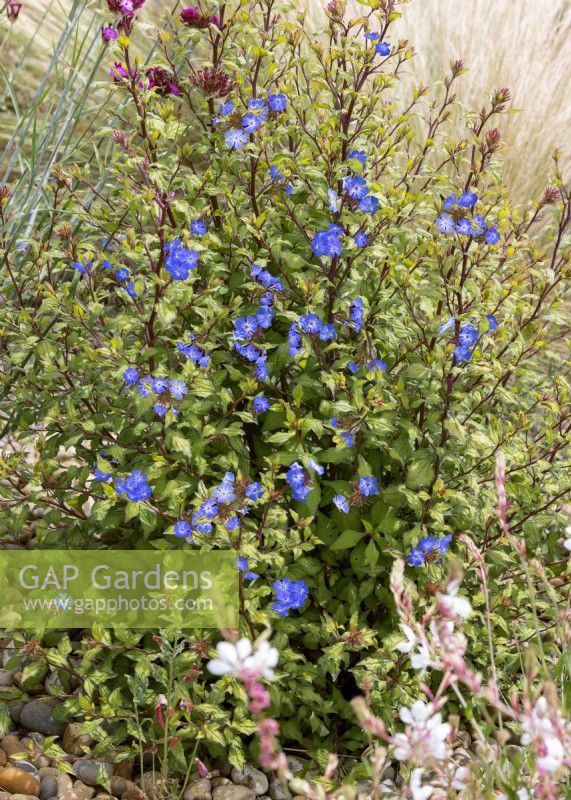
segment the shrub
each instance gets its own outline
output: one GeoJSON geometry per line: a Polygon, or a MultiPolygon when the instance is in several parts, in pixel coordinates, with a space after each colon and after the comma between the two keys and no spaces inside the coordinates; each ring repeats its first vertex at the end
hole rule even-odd
{"type": "MultiPolygon", "coordinates": [[[[392,645],[400,639],[387,577],[394,557],[405,557],[421,603],[427,603],[447,574],[441,561],[466,558],[459,534],[469,531],[490,561],[498,676],[511,684],[520,656],[509,646],[516,626],[526,638],[531,612],[516,557],[495,545],[503,539],[494,514],[494,461],[500,449],[506,454],[512,530],[556,577],[563,568],[554,556],[561,527],[556,508],[568,492],[569,383],[552,345],[568,332],[560,302],[568,285],[570,196],[556,165],[554,183],[529,208],[513,208],[500,180],[497,118],[508,110],[509,90],[500,88],[478,115],[470,116],[465,140],[447,140],[446,123],[464,65],[455,62],[441,89],[418,88],[403,109],[392,100],[391,90],[414,54],[410,44],[390,37],[400,2],[369,2],[358,19],[346,19],[341,0],[326,5],[321,36],[308,33],[302,16],[280,14],[274,0],[248,0],[169,17],[159,31],[155,62],[141,64],[128,40],[137,18],[111,2],[115,23],[104,32],[111,79],[128,103],[104,131],[115,143],[113,170],[99,177],[89,165],[56,169],[44,192],[50,203],[33,234],[13,241],[17,212],[3,189],[2,378],[5,398],[4,429],[38,450],[35,462],[18,449],[3,461],[3,538],[17,540],[22,526],[35,519],[36,544],[42,547],[233,548],[240,559],[241,618],[250,636],[271,624],[288,690],[273,686],[272,699],[284,739],[316,748],[358,750],[365,740],[348,703],[367,674],[374,712],[388,718],[412,690],[392,645]],[[423,136],[413,134],[412,115],[423,118],[423,136]]],[[[129,674],[135,660],[149,710],[166,679],[149,639],[136,656],[99,632],[84,669],[102,665],[100,685],[88,677],[85,697],[66,700],[67,711],[129,717],[133,687],[129,674]]],[[[239,763],[240,735],[252,733],[244,716],[245,695],[224,678],[183,681],[183,673],[207,655],[201,642],[177,666],[177,694],[217,721],[202,737],[212,753],[228,748],[239,763]]],[[[476,668],[487,668],[488,647],[476,638],[471,652],[476,668]]],[[[481,608],[485,599],[474,590],[473,605],[481,608]]],[[[115,735],[114,746],[128,733],[128,724],[115,735]]],[[[188,738],[201,726],[188,720],[188,738]]]]}

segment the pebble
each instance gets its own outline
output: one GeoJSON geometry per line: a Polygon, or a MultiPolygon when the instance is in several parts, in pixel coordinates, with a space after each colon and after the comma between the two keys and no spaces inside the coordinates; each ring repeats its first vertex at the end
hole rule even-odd
{"type": "Polygon", "coordinates": [[[297,757],[293,756],[287,756],[287,764],[290,772],[294,774],[302,771],[306,763],[301,759],[297,757]]]}
{"type": "Polygon", "coordinates": [[[31,774],[39,780],[39,770],[31,763],[27,761],[23,760],[19,760],[15,766],[31,774]]]}
{"type": "Polygon", "coordinates": [[[184,800],[211,800],[212,783],[210,779],[204,778],[199,778],[199,779],[190,784],[186,789],[183,795],[184,800]]]}
{"type": "Polygon", "coordinates": [[[114,796],[106,793],[100,793],[95,796],[95,800],[118,800],[114,796]]]}
{"type": "Polygon", "coordinates": [[[246,764],[243,772],[236,768],[232,769],[231,778],[234,784],[247,786],[258,796],[264,795],[268,791],[269,783],[267,776],[262,772],[250,764],[246,764]]]}
{"type": "Polygon", "coordinates": [[[0,747],[5,753],[9,757],[10,757],[18,753],[23,753],[25,750],[25,748],[17,737],[13,735],[6,735],[0,742],[0,747]]]}
{"type": "Polygon", "coordinates": [[[0,800],[11,800],[12,795],[8,792],[0,791],[0,800]]]}
{"type": "Polygon", "coordinates": [[[118,776],[127,780],[131,779],[135,763],[134,758],[128,758],[113,764],[113,775],[118,776]]]}
{"type": "Polygon", "coordinates": [[[7,761],[7,756],[4,750],[0,748],[0,767],[4,767],[6,765],[7,761]]]}
{"type": "Polygon", "coordinates": [[[16,673],[16,670],[0,669],[0,687],[8,687],[12,686],[14,677],[16,673]]]}
{"type": "Polygon", "coordinates": [[[56,778],[53,776],[45,776],[41,781],[40,800],[48,800],[53,796],[57,796],[57,791],[58,787],[56,778]]]}
{"type": "Polygon", "coordinates": [[[95,793],[95,789],[78,780],[73,783],[73,787],[72,791],[82,800],[91,800],[91,799],[95,793]]]}
{"type": "MultiPolygon", "coordinates": [[[[129,786],[130,782],[122,777],[121,776],[113,775],[110,781],[110,788],[113,795],[120,796],[126,791],[129,786]]],[[[136,784],[131,784],[134,786],[136,784]]]]}
{"type": "Polygon", "coordinates": [[[101,769],[103,769],[109,779],[112,777],[112,766],[108,763],[92,759],[81,759],[76,762],[74,766],[74,772],[79,780],[91,787],[100,785],[98,776],[101,769]]]}
{"type": "Polygon", "coordinates": [[[158,800],[162,793],[161,790],[164,784],[164,779],[155,773],[151,772],[145,772],[141,777],[139,782],[142,790],[151,800],[158,800]]]}
{"type": "Polygon", "coordinates": [[[58,772],[56,776],[57,785],[58,789],[57,792],[58,796],[60,796],[67,792],[71,790],[73,785],[70,775],[58,772]]]}
{"type": "Polygon", "coordinates": [[[63,736],[63,749],[68,753],[72,755],[80,756],[84,754],[84,748],[89,747],[93,740],[91,736],[80,731],[82,727],[81,723],[69,723],[66,727],[63,736]]]}
{"type": "Polygon", "coordinates": [[[11,795],[11,800],[37,800],[36,796],[35,795],[31,795],[25,794],[18,793],[11,795]]]}
{"type": "Polygon", "coordinates": [[[219,776],[212,779],[212,787],[214,787],[221,786],[232,782],[226,777],[219,776]]]}
{"type": "Polygon", "coordinates": [[[55,720],[52,715],[52,705],[51,698],[46,699],[39,699],[33,700],[25,704],[20,712],[19,721],[21,725],[30,731],[36,731],[48,736],[61,736],[65,730],[66,724],[55,720]]]}
{"type": "Polygon", "coordinates": [[[282,782],[279,779],[275,778],[270,782],[269,789],[269,793],[271,800],[288,800],[293,797],[288,787],[282,782]]]}
{"type": "Polygon", "coordinates": [[[146,795],[144,791],[134,784],[131,784],[122,795],[122,800],[146,800],[146,795]]]}
{"type": "Polygon", "coordinates": [[[212,796],[213,800],[255,800],[256,796],[252,790],[245,786],[238,786],[229,782],[225,784],[217,786],[213,789],[212,796]]]}
{"type": "Polygon", "coordinates": [[[56,777],[61,774],[57,768],[53,767],[43,767],[38,770],[41,779],[49,776],[52,777],[56,777]]]}
{"type": "Polygon", "coordinates": [[[356,793],[358,797],[368,797],[372,793],[374,785],[372,780],[362,780],[357,782],[356,787],[356,793]]]}
{"type": "Polygon", "coordinates": [[[6,790],[14,794],[21,794],[39,796],[40,790],[40,782],[36,777],[25,770],[10,766],[5,768],[0,771],[0,789],[6,790]]]}

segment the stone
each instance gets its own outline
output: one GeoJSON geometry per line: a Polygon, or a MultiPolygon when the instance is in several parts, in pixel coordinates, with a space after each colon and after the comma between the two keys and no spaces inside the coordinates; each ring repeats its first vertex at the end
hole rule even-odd
{"type": "Polygon", "coordinates": [[[72,755],[80,756],[84,754],[84,748],[89,747],[93,740],[91,736],[81,732],[81,723],[69,723],[66,727],[63,736],[63,749],[68,753],[72,755]]]}
{"type": "Polygon", "coordinates": [[[13,794],[19,794],[32,795],[38,798],[40,791],[40,782],[35,776],[24,770],[9,765],[0,771],[0,788],[13,794]]]}
{"type": "Polygon", "coordinates": [[[95,796],[95,800],[118,800],[115,797],[107,793],[100,793],[95,796]]]}
{"type": "Polygon", "coordinates": [[[25,752],[25,748],[17,737],[13,735],[6,735],[0,742],[0,747],[5,753],[9,757],[10,757],[16,754],[25,752]]]}
{"type": "Polygon", "coordinates": [[[20,720],[21,712],[25,705],[24,701],[20,701],[10,706],[9,710],[10,718],[14,723],[19,724],[20,720]]]}
{"type": "Polygon", "coordinates": [[[58,796],[62,796],[65,792],[71,791],[73,784],[70,775],[57,772],[56,779],[58,788],[57,792],[58,796]]]}
{"type": "Polygon", "coordinates": [[[34,758],[31,763],[39,770],[44,767],[48,767],[51,762],[48,757],[43,755],[39,755],[34,758]]]}
{"type": "Polygon", "coordinates": [[[82,781],[78,780],[73,783],[73,791],[76,796],[82,800],[91,800],[91,799],[95,793],[95,789],[93,787],[85,785],[82,781]]]}
{"type": "Polygon", "coordinates": [[[36,796],[34,795],[30,795],[18,793],[11,795],[11,800],[37,800],[36,796]]]}
{"type": "Polygon", "coordinates": [[[11,800],[12,795],[8,792],[0,791],[0,800],[11,800]]]}
{"type": "Polygon", "coordinates": [[[146,800],[146,795],[144,791],[140,788],[134,784],[131,784],[122,795],[122,800],[146,800]]]}
{"type": "Polygon", "coordinates": [[[45,776],[41,781],[40,800],[49,800],[49,798],[53,796],[57,796],[57,791],[58,789],[56,777],[52,776],[45,776]]]}
{"type": "Polygon", "coordinates": [[[16,676],[16,670],[0,669],[0,687],[8,687],[12,686],[14,679],[15,674],[16,676]]]}
{"type": "Polygon", "coordinates": [[[184,792],[183,796],[184,800],[211,800],[212,783],[210,779],[204,778],[200,778],[188,786],[184,792]]]}
{"type": "Polygon", "coordinates": [[[23,760],[19,760],[15,765],[19,768],[31,774],[39,780],[39,770],[31,763],[27,761],[23,760]]]}
{"type": "Polygon", "coordinates": [[[78,779],[88,786],[92,787],[101,785],[98,776],[101,768],[110,780],[112,773],[112,767],[109,763],[92,759],[79,759],[74,766],[74,772],[78,779]]]}
{"type": "Polygon", "coordinates": [[[248,787],[258,796],[264,795],[268,791],[269,785],[269,781],[265,774],[250,764],[246,764],[243,772],[235,768],[232,770],[231,779],[236,785],[243,785],[248,787]]]}
{"type": "Polygon", "coordinates": [[[40,779],[50,776],[51,777],[56,777],[61,774],[57,768],[53,767],[43,767],[39,769],[39,773],[40,779]]]}
{"type": "Polygon", "coordinates": [[[135,763],[134,758],[128,758],[113,764],[113,775],[118,776],[127,780],[131,779],[134,768],[135,763]]]}
{"type": "Polygon", "coordinates": [[[0,748],[0,767],[4,767],[6,764],[8,759],[6,754],[4,750],[0,748]]]}
{"type": "Polygon", "coordinates": [[[36,731],[47,736],[61,736],[65,730],[66,724],[55,720],[52,715],[52,709],[53,703],[50,698],[45,699],[43,698],[30,701],[25,704],[20,713],[19,721],[21,725],[30,731],[36,731]]]}
{"type": "Polygon", "coordinates": [[[212,800],[255,800],[256,796],[254,792],[249,788],[245,786],[234,785],[230,782],[217,786],[213,789],[212,796],[212,800]]]}
{"type": "Polygon", "coordinates": [[[232,782],[226,777],[218,776],[212,779],[212,787],[214,787],[221,786],[232,782]]]}
{"type": "Polygon", "coordinates": [[[275,778],[270,782],[269,788],[269,792],[271,800],[288,800],[293,797],[288,787],[282,782],[279,779],[275,778]]]}
{"type": "MultiPolygon", "coordinates": [[[[121,776],[113,775],[110,781],[110,787],[112,794],[119,797],[128,789],[130,782],[121,776]]],[[[133,786],[136,784],[132,784],[133,786]]]]}

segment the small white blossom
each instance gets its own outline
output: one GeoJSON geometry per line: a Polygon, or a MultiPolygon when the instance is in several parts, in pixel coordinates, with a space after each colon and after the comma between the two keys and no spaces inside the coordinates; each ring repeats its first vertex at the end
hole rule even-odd
{"type": "Polygon", "coordinates": [[[451,731],[451,725],[442,722],[442,715],[434,712],[434,708],[432,703],[425,704],[422,700],[418,700],[409,708],[403,708],[400,712],[400,718],[407,726],[405,733],[399,733],[392,738],[392,742],[395,746],[395,757],[401,761],[414,761],[418,763],[430,763],[434,761],[441,761],[449,755],[449,747],[447,741],[451,731]]]}
{"type": "Polygon", "coordinates": [[[403,653],[407,654],[411,653],[411,663],[413,668],[420,670],[424,669],[430,664],[430,654],[427,646],[425,642],[421,643],[412,629],[407,625],[401,622],[400,627],[406,637],[406,641],[401,642],[396,645],[396,649],[403,653]],[[414,648],[418,648],[416,652],[411,652],[414,648]]]}
{"type": "Polygon", "coordinates": [[[273,678],[273,669],[277,664],[279,657],[278,650],[270,646],[266,639],[253,644],[246,638],[242,638],[235,644],[224,641],[218,643],[216,647],[218,657],[208,662],[207,667],[209,671],[215,675],[233,674],[239,677],[242,673],[255,673],[268,679],[273,678]]]}
{"type": "Polygon", "coordinates": [[[457,595],[460,584],[458,580],[453,580],[448,585],[446,594],[437,594],[437,600],[441,609],[446,615],[455,617],[461,619],[465,619],[473,612],[469,601],[465,598],[457,595]]]}
{"type": "Polygon", "coordinates": [[[524,716],[521,723],[522,729],[521,743],[525,745],[532,743],[535,750],[538,769],[543,774],[551,774],[557,772],[563,765],[565,758],[565,751],[566,725],[558,709],[550,709],[546,698],[543,696],[538,698],[530,712],[524,716]]]}
{"type": "Polygon", "coordinates": [[[428,800],[434,791],[434,787],[428,784],[422,786],[422,775],[424,771],[423,768],[417,768],[412,771],[410,782],[410,788],[413,800],[428,800]]]}
{"type": "Polygon", "coordinates": [[[571,551],[571,525],[570,525],[566,527],[565,532],[567,536],[567,537],[564,542],[564,546],[567,550],[571,551]]]}

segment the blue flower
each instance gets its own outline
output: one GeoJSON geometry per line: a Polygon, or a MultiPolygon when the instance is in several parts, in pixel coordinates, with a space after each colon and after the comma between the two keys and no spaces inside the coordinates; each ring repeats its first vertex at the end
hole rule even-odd
{"type": "Polygon", "coordinates": [[[303,580],[293,581],[285,577],[283,580],[276,580],[273,587],[275,592],[276,602],[272,604],[272,609],[278,613],[278,615],[284,617],[289,615],[289,611],[293,609],[299,609],[304,605],[309,596],[309,589],[307,585],[303,580]]]}
{"type": "Polygon", "coordinates": [[[234,501],[236,497],[234,486],[232,482],[228,481],[224,481],[213,489],[212,495],[222,504],[226,505],[234,501]]]}
{"type": "Polygon", "coordinates": [[[252,97],[248,102],[248,108],[253,111],[262,112],[267,111],[265,102],[262,98],[252,97]]]}
{"type": "Polygon", "coordinates": [[[289,330],[288,339],[288,352],[290,356],[296,356],[302,352],[302,340],[295,323],[292,323],[289,330]]]}
{"type": "Polygon", "coordinates": [[[457,204],[462,207],[466,207],[468,208],[472,207],[476,204],[478,199],[477,195],[468,191],[461,194],[457,200],[457,204]]]}
{"type": "Polygon", "coordinates": [[[230,114],[234,111],[235,107],[234,103],[230,101],[225,101],[220,107],[220,113],[224,116],[226,116],[230,114]]]}
{"type": "MultiPolygon", "coordinates": [[[[349,159],[353,159],[358,161],[365,166],[367,160],[367,156],[365,151],[361,150],[352,150],[347,157],[349,159]]],[[[374,35],[378,36],[377,34],[374,35]]]]}
{"type": "Polygon", "coordinates": [[[365,35],[365,39],[372,41],[376,41],[380,38],[380,34],[375,32],[367,32],[365,35]]]}
{"type": "Polygon", "coordinates": [[[328,190],[329,210],[333,213],[337,213],[339,206],[339,200],[337,192],[333,189],[329,188],[328,190]]]}
{"type": "Polygon", "coordinates": [[[254,572],[248,571],[248,561],[243,557],[238,557],[236,561],[239,570],[244,573],[244,577],[249,580],[254,580],[260,577],[258,574],[254,572]]]}
{"type": "Polygon", "coordinates": [[[486,319],[488,320],[488,326],[489,324],[488,330],[490,331],[494,331],[499,327],[499,323],[495,316],[493,315],[486,315],[486,319]]]}
{"type": "Polygon", "coordinates": [[[219,509],[218,504],[214,498],[208,498],[203,501],[198,511],[198,518],[203,517],[209,520],[214,518],[218,515],[219,509]]]}
{"type": "Polygon", "coordinates": [[[195,529],[198,533],[209,534],[212,532],[213,527],[211,523],[198,523],[194,525],[195,529]]]}
{"type": "Polygon", "coordinates": [[[234,336],[236,339],[248,341],[254,336],[258,329],[258,323],[255,316],[250,315],[246,317],[241,317],[237,319],[234,325],[234,336]]]}
{"type": "Polygon", "coordinates": [[[452,216],[446,213],[443,213],[437,218],[435,223],[438,229],[442,233],[450,233],[454,231],[455,225],[454,220],[452,216]]]}
{"type": "Polygon", "coordinates": [[[208,229],[207,225],[201,218],[196,220],[192,221],[190,227],[193,234],[197,236],[202,236],[206,234],[208,229]]]}
{"type": "Polygon", "coordinates": [[[122,283],[128,280],[130,276],[129,270],[126,268],[121,268],[116,270],[114,274],[116,279],[121,283],[122,283]]]}
{"type": "Polygon", "coordinates": [[[360,201],[359,206],[359,210],[364,213],[375,214],[379,207],[379,201],[377,197],[369,195],[360,201]]]}
{"type": "Polygon", "coordinates": [[[264,329],[268,329],[271,325],[274,317],[274,312],[269,306],[261,305],[256,314],[256,320],[260,328],[264,329]]]}
{"type": "Polygon", "coordinates": [[[318,334],[323,326],[322,320],[314,313],[309,313],[299,318],[299,325],[304,334],[318,334]]]}
{"type": "Polygon", "coordinates": [[[321,341],[334,341],[336,338],[336,333],[334,325],[332,323],[323,324],[319,333],[319,337],[321,341]]]}
{"type": "Polygon", "coordinates": [[[174,535],[178,538],[192,538],[192,526],[187,521],[180,519],[174,525],[174,535]]]}
{"type": "Polygon", "coordinates": [[[362,248],[366,246],[369,240],[369,238],[364,232],[360,231],[355,235],[354,240],[358,247],[362,248]]]}
{"type": "Polygon", "coordinates": [[[185,382],[179,379],[175,379],[170,381],[169,385],[169,389],[172,396],[177,399],[182,399],[184,395],[188,393],[188,388],[185,382]]]}
{"type": "Polygon", "coordinates": [[[233,128],[226,132],[225,139],[226,145],[231,149],[242,149],[248,141],[248,134],[244,130],[233,128]]]}
{"type": "Polygon", "coordinates": [[[227,520],[225,524],[226,530],[231,531],[236,529],[240,527],[240,522],[238,516],[234,515],[227,520]]]}
{"type": "Polygon", "coordinates": [[[415,548],[411,550],[407,557],[407,562],[410,566],[417,567],[423,566],[425,562],[425,554],[419,548],[415,548]]]}
{"type": "Polygon", "coordinates": [[[242,120],[242,125],[245,131],[249,133],[255,133],[262,125],[264,119],[260,116],[256,115],[252,113],[247,113],[242,120]]]}
{"type": "Polygon", "coordinates": [[[246,487],[245,492],[245,496],[251,501],[255,502],[262,498],[264,494],[264,490],[262,486],[259,482],[252,482],[246,487]]]}
{"type": "Polygon", "coordinates": [[[379,490],[379,486],[378,479],[373,476],[366,476],[361,478],[360,479],[358,485],[359,491],[363,496],[368,497],[378,494],[379,490]]]}
{"type": "Polygon", "coordinates": [[[292,496],[296,501],[301,502],[305,502],[311,491],[310,486],[304,485],[295,488],[292,492],[292,496]]]}
{"type": "Polygon", "coordinates": [[[454,348],[454,356],[456,363],[462,363],[470,360],[472,354],[472,350],[468,347],[459,345],[454,348]]]}
{"type": "Polygon", "coordinates": [[[260,394],[254,398],[253,403],[254,410],[259,413],[267,412],[270,409],[271,405],[268,399],[262,394],[260,394]]]}
{"type": "Polygon", "coordinates": [[[348,448],[352,448],[354,443],[354,434],[348,431],[340,431],[340,437],[348,448]]]}
{"type": "Polygon", "coordinates": [[[94,480],[97,482],[107,482],[112,479],[113,475],[111,474],[113,473],[105,472],[97,467],[94,471],[94,480]]]}
{"type": "Polygon", "coordinates": [[[269,378],[269,371],[267,367],[267,361],[265,355],[260,357],[256,360],[255,373],[256,377],[263,382],[269,378]]]}
{"type": "Polygon", "coordinates": [[[201,367],[207,367],[210,362],[210,357],[206,352],[196,345],[186,345],[181,342],[177,342],[176,344],[179,351],[183,353],[188,358],[201,367]]]}
{"type": "Polygon", "coordinates": [[[165,261],[165,268],[173,280],[185,280],[189,278],[189,273],[197,268],[200,257],[199,252],[185,248],[181,243],[178,236],[165,246],[167,254],[165,261]]]}
{"type": "Polygon", "coordinates": [[[350,197],[356,200],[362,200],[368,195],[369,191],[365,179],[359,176],[346,176],[343,181],[343,187],[350,197]]]}
{"type": "Polygon", "coordinates": [[[391,51],[391,45],[387,42],[380,42],[375,45],[375,51],[382,56],[388,56],[391,51]]]}
{"type": "Polygon", "coordinates": [[[455,323],[455,318],[453,317],[449,317],[449,319],[438,328],[438,333],[441,334],[445,333],[445,332],[454,327],[455,323]]]}
{"type": "Polygon", "coordinates": [[[102,267],[107,270],[111,270],[113,267],[112,262],[106,259],[102,261],[102,267]]]}
{"type": "Polygon", "coordinates": [[[471,347],[475,345],[479,337],[479,333],[477,328],[470,323],[466,323],[461,327],[458,340],[459,344],[463,346],[471,347]]]}
{"type": "Polygon", "coordinates": [[[270,175],[273,180],[283,180],[284,178],[283,174],[281,172],[278,167],[274,165],[270,165],[270,175]]]}
{"type": "Polygon", "coordinates": [[[116,482],[116,491],[118,496],[125,495],[132,502],[138,502],[147,500],[151,497],[152,491],[152,487],[148,485],[148,477],[140,470],[136,470],[122,479],[118,478],[116,482]]]}
{"type": "Polygon", "coordinates": [[[331,258],[342,255],[342,245],[340,240],[340,236],[342,229],[332,223],[328,229],[320,231],[315,234],[312,243],[312,251],[319,257],[326,256],[331,258]]]}
{"type": "Polygon", "coordinates": [[[139,373],[137,369],[133,367],[128,367],[123,373],[123,379],[127,385],[132,386],[138,382],[139,378],[139,373]]]}
{"type": "Polygon", "coordinates": [[[453,195],[450,195],[445,198],[443,206],[445,210],[449,210],[449,209],[453,208],[456,203],[457,199],[456,195],[452,194],[453,195]]]}
{"type": "Polygon", "coordinates": [[[80,273],[84,274],[90,271],[93,265],[91,261],[85,264],[76,260],[73,264],[74,269],[80,273]]]}
{"type": "Polygon", "coordinates": [[[134,282],[130,280],[124,288],[125,290],[132,299],[136,299],[137,295],[134,282]]]}
{"type": "Polygon", "coordinates": [[[316,460],[311,457],[310,456],[307,460],[308,467],[319,474],[319,475],[323,475],[325,470],[323,466],[319,464],[316,460]]]}
{"type": "Polygon", "coordinates": [[[168,410],[166,406],[158,403],[153,406],[153,411],[160,417],[165,417],[168,410]]]}
{"type": "Polygon", "coordinates": [[[498,231],[494,228],[488,228],[484,235],[484,239],[487,244],[492,246],[497,244],[500,240],[500,235],[498,231]]]}
{"type": "Polygon", "coordinates": [[[305,472],[302,466],[299,462],[293,462],[286,472],[286,480],[292,489],[304,485],[306,477],[305,472]]]}
{"type": "Polygon", "coordinates": [[[287,105],[287,99],[285,95],[281,93],[271,94],[268,97],[268,103],[271,109],[276,112],[282,112],[286,109],[287,105]]]}
{"type": "Polygon", "coordinates": [[[349,508],[349,503],[346,497],[342,494],[338,494],[333,497],[333,502],[339,511],[343,513],[348,513],[350,509],[349,508]]]}
{"type": "Polygon", "coordinates": [[[382,360],[381,358],[376,358],[366,366],[370,370],[374,370],[385,371],[388,367],[387,363],[382,360]]]}
{"type": "Polygon", "coordinates": [[[471,235],[473,231],[472,224],[468,218],[464,218],[456,223],[455,228],[456,232],[460,235],[465,236],[471,235]]]}
{"type": "Polygon", "coordinates": [[[358,298],[351,303],[350,312],[350,318],[352,322],[356,332],[359,333],[362,329],[364,319],[363,302],[363,298],[358,298]]]}
{"type": "Polygon", "coordinates": [[[330,420],[330,425],[334,428],[340,427],[339,426],[339,420],[336,416],[332,416],[330,420]]]}
{"type": "Polygon", "coordinates": [[[347,366],[350,372],[353,374],[357,373],[359,369],[359,364],[355,362],[349,362],[347,366]]]}
{"type": "Polygon", "coordinates": [[[167,390],[168,386],[168,379],[164,375],[159,377],[151,378],[150,381],[150,386],[153,392],[157,394],[161,394],[167,390]]]}

